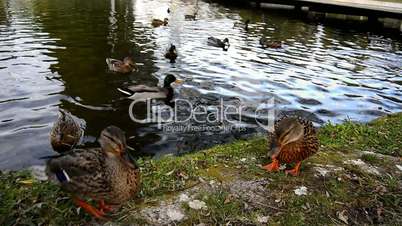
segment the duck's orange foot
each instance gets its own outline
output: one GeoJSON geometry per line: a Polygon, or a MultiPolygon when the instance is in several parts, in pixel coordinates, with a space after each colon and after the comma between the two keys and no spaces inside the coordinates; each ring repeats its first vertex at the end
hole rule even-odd
{"type": "Polygon", "coordinates": [[[273,159],[272,163],[268,164],[264,166],[262,166],[262,168],[269,172],[275,172],[279,171],[279,161],[275,159],[273,159]]]}
{"type": "Polygon", "coordinates": [[[298,176],[300,172],[300,170],[301,162],[298,162],[294,168],[290,170],[285,170],[286,175],[287,174],[291,174],[293,176],[298,176]]]}
{"type": "Polygon", "coordinates": [[[111,206],[107,205],[104,201],[105,200],[100,200],[99,203],[99,209],[103,212],[109,212],[113,210],[111,206]]]}
{"type": "Polygon", "coordinates": [[[86,202],[80,199],[75,197],[73,200],[75,203],[77,205],[81,207],[88,213],[99,219],[106,220],[107,220],[107,218],[103,216],[106,214],[101,210],[99,210],[86,202]]]}

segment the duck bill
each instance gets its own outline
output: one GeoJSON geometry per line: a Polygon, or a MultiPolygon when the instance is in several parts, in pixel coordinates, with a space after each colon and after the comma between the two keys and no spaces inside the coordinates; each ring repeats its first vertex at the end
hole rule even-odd
{"type": "Polygon", "coordinates": [[[184,83],[184,80],[176,79],[176,81],[174,82],[176,85],[180,85],[184,83]]]}

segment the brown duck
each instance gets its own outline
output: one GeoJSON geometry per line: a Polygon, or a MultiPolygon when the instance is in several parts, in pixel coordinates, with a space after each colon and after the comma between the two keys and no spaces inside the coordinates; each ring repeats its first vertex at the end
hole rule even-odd
{"type": "Polygon", "coordinates": [[[85,127],[84,123],[70,113],[64,110],[60,109],[60,114],[57,120],[54,124],[51,130],[50,135],[50,142],[53,149],[57,152],[62,153],[70,150],[80,143],[84,133],[84,127],[85,127]]]}
{"type": "Polygon", "coordinates": [[[151,23],[152,26],[154,27],[158,27],[164,25],[162,26],[167,26],[168,24],[168,18],[164,18],[164,20],[163,21],[159,19],[153,19],[151,23]]]}
{"type": "Polygon", "coordinates": [[[264,48],[282,48],[282,42],[280,41],[270,41],[263,37],[259,40],[259,41],[263,49],[264,48]]]}
{"type": "Polygon", "coordinates": [[[109,58],[106,59],[106,62],[110,71],[125,74],[130,73],[136,70],[137,70],[136,66],[132,58],[130,57],[125,57],[122,61],[120,60],[109,58]]]}
{"type": "Polygon", "coordinates": [[[172,44],[171,45],[170,47],[165,54],[165,58],[169,59],[170,61],[170,63],[175,63],[176,59],[178,55],[176,50],[176,46],[172,44]]]}
{"type": "Polygon", "coordinates": [[[314,128],[311,122],[295,117],[284,117],[275,123],[275,130],[271,138],[271,146],[268,155],[272,158],[272,163],[262,167],[268,171],[279,171],[279,167],[281,163],[296,163],[295,168],[284,171],[296,177],[299,174],[302,161],[317,152],[319,148],[319,142],[314,128]]]}
{"type": "Polygon", "coordinates": [[[102,131],[98,140],[100,144],[101,148],[75,149],[62,155],[49,157],[46,171],[50,179],[59,183],[64,190],[73,194],[73,199],[75,203],[91,214],[98,218],[104,218],[105,212],[111,210],[111,205],[121,205],[135,195],[138,191],[140,187],[140,171],[133,160],[129,159],[126,152],[126,139],[123,131],[117,127],[113,126],[109,126],[102,131]],[[99,208],[93,207],[82,199],[88,197],[99,202],[99,208]]]}

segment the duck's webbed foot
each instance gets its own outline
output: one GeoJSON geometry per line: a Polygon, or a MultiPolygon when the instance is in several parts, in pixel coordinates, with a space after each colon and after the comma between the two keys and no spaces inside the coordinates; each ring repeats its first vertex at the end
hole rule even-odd
{"type": "Polygon", "coordinates": [[[104,219],[102,220],[108,219],[104,217],[105,213],[101,210],[99,210],[88,203],[76,197],[74,197],[73,200],[76,205],[81,207],[88,213],[99,219],[104,219]]]}
{"type": "Polygon", "coordinates": [[[297,162],[294,168],[290,170],[286,170],[285,173],[287,174],[291,174],[293,176],[298,176],[300,172],[301,162],[302,161],[298,162],[297,162]]]}
{"type": "Polygon", "coordinates": [[[273,160],[271,163],[264,166],[262,168],[268,171],[269,172],[275,172],[279,171],[279,165],[280,167],[279,161],[275,158],[271,159],[273,160]]]}

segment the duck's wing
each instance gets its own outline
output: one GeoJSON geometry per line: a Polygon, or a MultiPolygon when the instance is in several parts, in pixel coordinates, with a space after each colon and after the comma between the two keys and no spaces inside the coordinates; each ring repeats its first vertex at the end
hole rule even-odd
{"type": "Polygon", "coordinates": [[[127,89],[132,91],[133,92],[157,92],[161,91],[161,88],[159,87],[152,87],[144,85],[134,85],[136,86],[131,86],[127,87],[127,89]]]}
{"type": "Polygon", "coordinates": [[[162,90],[158,91],[160,92],[138,92],[133,95],[127,98],[137,101],[151,99],[166,99],[167,97],[167,93],[162,90]]]}
{"type": "Polygon", "coordinates": [[[57,156],[48,160],[46,165],[47,165],[46,171],[50,179],[59,182],[63,188],[69,192],[83,194],[87,194],[107,192],[107,184],[110,183],[109,176],[106,170],[106,156],[98,147],[93,149],[77,149],[65,155],[57,156]]]}
{"type": "Polygon", "coordinates": [[[111,58],[106,58],[106,62],[108,66],[109,70],[113,71],[117,68],[116,67],[123,65],[123,62],[120,60],[115,59],[111,58]]]}

